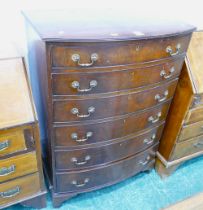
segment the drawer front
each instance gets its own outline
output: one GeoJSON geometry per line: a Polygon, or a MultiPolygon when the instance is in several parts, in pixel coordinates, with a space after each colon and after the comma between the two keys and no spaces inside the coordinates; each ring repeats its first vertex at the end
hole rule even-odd
{"type": "Polygon", "coordinates": [[[56,125],[54,128],[54,143],[57,148],[65,147],[69,147],[81,145],[86,145],[110,140],[123,137],[140,131],[148,128],[152,126],[157,124],[165,119],[169,108],[170,102],[168,102],[147,110],[141,113],[137,114],[133,114],[127,117],[115,120],[110,120],[101,122],[66,125],[67,126],[61,125],[56,125]],[[150,121],[151,117],[155,119],[155,121],[150,121]],[[161,113],[161,115],[158,114],[161,113]]]}
{"type": "Polygon", "coordinates": [[[21,176],[36,172],[38,171],[37,164],[36,153],[34,152],[30,152],[20,155],[19,155],[4,159],[0,159],[0,182],[1,182],[15,178],[21,176]]]}
{"type": "Polygon", "coordinates": [[[26,150],[27,149],[26,146],[24,134],[24,130],[20,130],[22,131],[19,131],[3,134],[0,133],[0,157],[20,151],[26,150]]]}
{"type": "Polygon", "coordinates": [[[162,86],[158,86],[153,88],[138,92],[133,92],[123,95],[118,95],[111,97],[101,98],[81,99],[69,100],[69,99],[61,101],[54,101],[54,122],[65,122],[76,121],[74,122],[80,121],[100,119],[123,115],[131,113],[145,109],[156,105],[172,97],[174,93],[176,86],[178,80],[176,79],[171,82],[167,83],[162,86]]]}
{"type": "Polygon", "coordinates": [[[193,154],[197,152],[203,151],[203,135],[200,136],[192,138],[189,140],[183,142],[177,143],[174,149],[172,156],[172,160],[178,159],[186,156],[189,155],[193,154]]]}
{"type": "Polygon", "coordinates": [[[202,121],[188,125],[183,126],[182,130],[181,131],[179,136],[178,141],[183,141],[190,138],[195,137],[202,134],[203,136],[203,121],[202,121]]]}
{"type": "Polygon", "coordinates": [[[57,186],[57,192],[75,192],[79,191],[81,192],[87,190],[92,190],[92,188],[99,188],[113,184],[129,177],[141,171],[143,171],[152,167],[154,163],[155,153],[157,149],[157,146],[155,146],[143,152],[136,155],[111,164],[96,168],[90,170],[86,170],[75,172],[62,172],[56,174],[57,186]]]}
{"type": "Polygon", "coordinates": [[[162,125],[146,132],[135,137],[129,137],[116,142],[114,141],[109,144],[103,145],[104,146],[98,145],[96,147],[81,149],[75,149],[67,151],[55,151],[56,167],[57,170],[75,170],[101,164],[104,164],[118,160],[134,155],[139,152],[143,151],[154,144],[156,144],[160,139],[163,128],[163,122],[162,125]]]}
{"type": "Polygon", "coordinates": [[[40,185],[39,174],[37,173],[34,174],[25,176],[21,178],[16,179],[11,181],[0,184],[0,208],[1,208],[9,204],[11,204],[19,201],[26,198],[29,198],[29,196],[32,196],[39,192],[40,192],[40,185]]]}
{"type": "Polygon", "coordinates": [[[133,64],[137,62],[145,62],[149,61],[156,60],[163,58],[173,57],[179,54],[186,52],[188,44],[190,39],[190,35],[185,36],[173,37],[161,39],[141,40],[137,41],[115,42],[86,43],[80,43],[78,46],[78,43],[64,43],[53,45],[51,53],[52,55],[52,67],[70,67],[81,68],[107,66],[113,66],[118,65],[133,64]]]}
{"type": "Polygon", "coordinates": [[[195,123],[193,122],[203,121],[203,107],[199,107],[189,110],[184,122],[186,124],[195,123]]]}
{"type": "Polygon", "coordinates": [[[118,71],[109,71],[105,69],[104,71],[100,69],[96,72],[76,72],[56,73],[52,74],[52,89],[53,95],[80,95],[87,94],[104,93],[124,90],[136,88],[161,82],[178,76],[182,67],[183,59],[181,59],[171,62],[158,65],[139,68],[128,70],[126,69],[118,71]]]}

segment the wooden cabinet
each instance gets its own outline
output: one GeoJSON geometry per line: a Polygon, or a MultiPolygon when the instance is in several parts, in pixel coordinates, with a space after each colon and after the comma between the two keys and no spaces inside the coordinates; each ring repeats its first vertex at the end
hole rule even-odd
{"type": "Polygon", "coordinates": [[[159,174],[164,177],[170,175],[179,165],[185,161],[203,154],[203,70],[202,72],[203,64],[201,56],[203,52],[203,32],[194,32],[191,40],[180,78],[171,107],[170,106],[169,114],[167,118],[167,122],[162,136],[158,154],[158,159],[156,168],[159,174]]]}
{"type": "Polygon", "coordinates": [[[29,12],[24,14],[26,20],[30,61],[35,64],[30,66],[31,72],[37,72],[42,101],[41,102],[45,115],[45,121],[47,129],[46,142],[46,157],[54,206],[58,206],[65,200],[80,193],[98,189],[121,181],[142,171],[154,168],[155,156],[172,98],[174,94],[191,34],[194,28],[187,25],[170,24],[154,22],[153,31],[149,23],[141,23],[129,18],[124,21],[119,20],[119,16],[111,20],[105,20],[106,16],[97,14],[87,18],[87,14],[79,18],[72,12],[61,11],[57,12],[29,12]],[[103,27],[95,25],[102,16],[103,27]]]}
{"type": "Polygon", "coordinates": [[[35,111],[30,89],[27,78],[24,61],[21,57],[16,57],[6,58],[2,57],[0,61],[0,108],[1,112],[0,117],[0,209],[20,202],[23,205],[39,208],[46,207],[46,190],[44,182],[42,167],[40,142],[39,133],[38,122],[35,111]]]}

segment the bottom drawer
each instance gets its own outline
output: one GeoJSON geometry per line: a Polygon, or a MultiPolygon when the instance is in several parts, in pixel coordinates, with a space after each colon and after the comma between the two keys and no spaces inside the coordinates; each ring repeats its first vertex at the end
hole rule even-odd
{"type": "Polygon", "coordinates": [[[39,174],[37,173],[34,174],[25,176],[26,177],[19,178],[12,181],[7,182],[0,184],[0,208],[3,208],[1,207],[6,206],[11,203],[15,203],[33,195],[38,192],[40,192],[40,185],[39,174]]]}
{"type": "Polygon", "coordinates": [[[147,150],[136,155],[127,158],[102,167],[98,167],[90,170],[84,170],[72,172],[62,172],[56,173],[57,192],[79,192],[91,190],[107,186],[113,184],[147,169],[152,167],[152,163],[154,164],[155,153],[157,149],[158,145],[155,145],[147,150]]]}
{"type": "Polygon", "coordinates": [[[202,135],[189,139],[189,140],[178,143],[176,145],[173,151],[171,158],[171,160],[175,160],[198,152],[203,151],[203,135],[202,135]]]}

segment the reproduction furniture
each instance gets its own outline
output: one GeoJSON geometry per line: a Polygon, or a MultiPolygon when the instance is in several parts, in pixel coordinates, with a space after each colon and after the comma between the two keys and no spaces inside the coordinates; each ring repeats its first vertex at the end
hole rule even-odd
{"type": "Polygon", "coordinates": [[[20,202],[23,205],[38,208],[42,208],[46,206],[46,190],[44,182],[42,167],[40,141],[39,136],[38,121],[36,117],[34,106],[28,82],[23,58],[19,57],[5,57],[0,59],[0,111],[1,109],[0,118],[0,209],[20,202]]]}
{"type": "Polygon", "coordinates": [[[31,72],[37,72],[42,101],[42,105],[45,112],[45,120],[47,131],[47,158],[48,172],[53,201],[55,207],[59,206],[63,201],[80,193],[98,189],[121,181],[142,171],[150,170],[154,167],[155,157],[167,114],[177,83],[193,28],[189,25],[163,22],[163,23],[153,22],[152,26],[146,22],[136,21],[130,17],[118,15],[112,11],[106,11],[105,15],[98,12],[66,11],[57,11],[53,12],[43,11],[39,12],[33,11],[24,14],[26,20],[29,51],[29,58],[32,63],[33,69],[30,65],[31,72]]]}
{"type": "Polygon", "coordinates": [[[203,61],[202,57],[203,51],[203,32],[194,32],[190,43],[183,67],[172,104],[169,113],[161,140],[159,149],[157,162],[156,167],[157,171],[162,177],[166,177],[170,175],[177,167],[185,161],[203,154],[203,61]]]}

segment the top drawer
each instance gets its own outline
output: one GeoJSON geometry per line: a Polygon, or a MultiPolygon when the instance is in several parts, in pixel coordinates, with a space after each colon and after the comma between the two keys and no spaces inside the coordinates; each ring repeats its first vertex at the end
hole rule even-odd
{"type": "Polygon", "coordinates": [[[26,150],[27,149],[26,145],[26,141],[24,135],[24,130],[17,130],[15,131],[11,130],[9,134],[9,132],[0,133],[0,157],[10,154],[20,151],[26,150]]]}
{"type": "Polygon", "coordinates": [[[144,62],[156,60],[163,58],[172,57],[185,52],[187,48],[190,39],[190,35],[186,36],[173,37],[167,38],[146,40],[119,42],[109,42],[87,43],[58,43],[57,45],[53,45],[51,52],[52,60],[52,67],[64,67],[85,68],[89,67],[112,66],[120,65],[133,64],[139,62],[144,62]]]}

